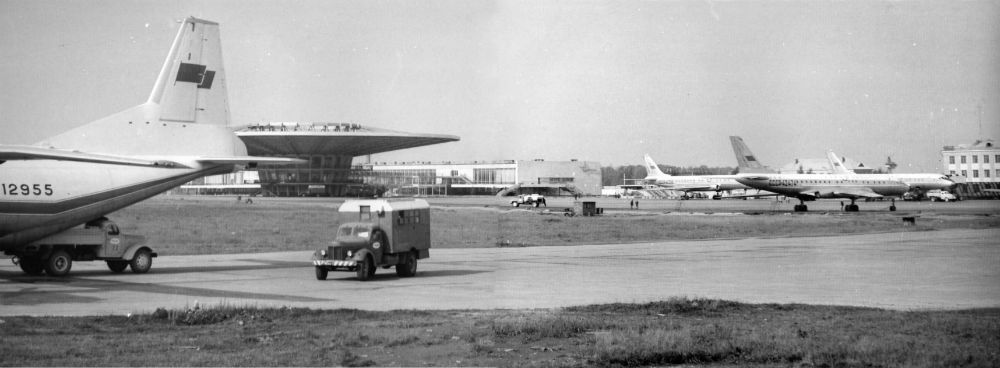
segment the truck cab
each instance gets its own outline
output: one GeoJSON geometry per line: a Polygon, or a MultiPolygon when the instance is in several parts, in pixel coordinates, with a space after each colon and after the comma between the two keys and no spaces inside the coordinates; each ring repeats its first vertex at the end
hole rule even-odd
{"type": "Polygon", "coordinates": [[[130,267],[134,273],[147,273],[151,267],[152,259],[158,255],[145,245],[146,240],[144,236],[122,234],[117,224],[105,218],[86,223],[83,227],[72,228],[29,243],[15,255],[14,262],[28,275],[39,275],[46,273],[51,276],[65,276],[71,271],[73,261],[87,261],[104,260],[112,272],[119,273],[130,267]]]}
{"type": "Polygon", "coordinates": [[[429,206],[426,201],[418,199],[409,200],[347,200],[338,210],[341,222],[337,229],[334,239],[328,247],[316,251],[312,258],[318,280],[326,280],[329,271],[347,270],[356,272],[358,280],[367,281],[373,277],[378,267],[385,268],[395,267],[397,275],[401,277],[413,277],[416,273],[418,260],[428,258],[430,245],[430,215],[429,206]]]}

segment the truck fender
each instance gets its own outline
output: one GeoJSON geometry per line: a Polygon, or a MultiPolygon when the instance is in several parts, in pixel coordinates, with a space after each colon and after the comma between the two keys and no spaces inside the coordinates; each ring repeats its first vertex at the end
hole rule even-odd
{"type": "Polygon", "coordinates": [[[354,261],[359,262],[364,260],[366,256],[372,255],[371,256],[374,262],[378,260],[375,260],[375,255],[368,249],[361,249],[354,254],[352,258],[354,261]]]}
{"type": "Polygon", "coordinates": [[[125,251],[122,255],[121,259],[126,260],[133,260],[135,253],[144,248],[150,251],[153,258],[157,257],[157,253],[154,252],[143,244],[134,244],[125,250],[125,251]]]}

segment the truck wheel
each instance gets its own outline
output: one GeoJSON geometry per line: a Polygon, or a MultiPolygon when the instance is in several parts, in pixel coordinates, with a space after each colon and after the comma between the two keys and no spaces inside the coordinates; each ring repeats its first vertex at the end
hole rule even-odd
{"type": "Polygon", "coordinates": [[[144,248],[137,251],[132,259],[129,263],[133,273],[140,274],[148,272],[150,270],[152,262],[152,257],[151,252],[147,249],[144,248]]]}
{"type": "Polygon", "coordinates": [[[396,265],[396,272],[399,277],[410,277],[415,276],[417,269],[417,259],[415,255],[411,252],[404,255],[404,262],[396,265]]]}
{"type": "Polygon", "coordinates": [[[121,273],[129,266],[129,262],[125,261],[111,260],[106,261],[108,267],[112,272],[117,273],[121,273]]]}
{"type": "Polygon", "coordinates": [[[22,270],[22,271],[29,275],[38,276],[42,275],[44,272],[44,265],[40,258],[33,257],[20,257],[18,264],[22,270]]]}
{"type": "Polygon", "coordinates": [[[317,280],[326,280],[328,275],[328,271],[326,268],[317,266],[316,268],[315,266],[315,273],[317,280]]]}
{"type": "Polygon", "coordinates": [[[358,280],[363,281],[368,281],[374,276],[375,272],[375,266],[373,261],[370,256],[366,256],[363,261],[358,262],[357,266],[356,273],[358,280]]]}
{"type": "Polygon", "coordinates": [[[45,271],[51,276],[62,277],[68,274],[72,266],[72,257],[64,250],[59,249],[53,252],[47,261],[45,261],[45,271]]]}

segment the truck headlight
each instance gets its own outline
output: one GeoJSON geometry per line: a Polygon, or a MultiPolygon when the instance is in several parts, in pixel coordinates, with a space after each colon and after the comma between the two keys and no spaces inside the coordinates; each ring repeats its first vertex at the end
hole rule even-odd
{"type": "Polygon", "coordinates": [[[349,250],[346,252],[346,256],[349,258],[353,256],[353,252],[349,250]]]}
{"type": "Polygon", "coordinates": [[[320,254],[322,257],[326,257],[327,255],[327,251],[325,250],[320,250],[320,254]]]}

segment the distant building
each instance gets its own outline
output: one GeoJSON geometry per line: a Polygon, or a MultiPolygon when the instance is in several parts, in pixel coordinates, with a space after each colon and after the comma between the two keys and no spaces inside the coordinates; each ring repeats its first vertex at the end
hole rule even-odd
{"type": "Polygon", "coordinates": [[[944,171],[950,174],[964,177],[967,183],[998,182],[1000,177],[1000,150],[995,145],[992,139],[978,140],[971,144],[952,146],[944,146],[941,152],[944,171]]]}
{"type": "Polygon", "coordinates": [[[363,180],[369,185],[386,188],[390,195],[493,195],[501,192],[513,194],[522,193],[537,193],[545,195],[601,195],[601,171],[599,163],[573,160],[569,161],[519,160],[504,160],[502,161],[479,161],[456,163],[449,162],[375,163],[363,167],[370,168],[371,174],[363,180]]]}
{"type": "MultiPolygon", "coordinates": [[[[378,195],[399,196],[468,195],[525,194],[535,193],[552,196],[567,195],[600,195],[602,178],[599,163],[583,161],[503,160],[497,161],[448,162],[383,162],[355,165],[341,172],[343,183],[350,183],[344,187],[344,191],[333,193],[323,185],[313,184],[292,192],[285,191],[277,192],[271,191],[264,180],[252,181],[258,177],[251,171],[210,177],[182,186],[179,192],[190,194],[242,194],[259,193],[263,195],[332,196],[378,195]]],[[[285,174],[292,173],[286,169],[285,174]]]]}
{"type": "Polygon", "coordinates": [[[982,197],[996,197],[1000,188],[1000,148],[997,147],[992,139],[974,141],[972,144],[965,144],[954,146],[944,146],[941,152],[942,162],[944,171],[953,176],[957,176],[956,180],[960,183],[955,190],[960,196],[973,198],[982,197]]]}
{"type": "Polygon", "coordinates": [[[235,133],[246,144],[248,155],[296,158],[303,159],[306,163],[294,165],[261,165],[256,168],[256,177],[249,183],[237,174],[224,175],[197,180],[182,186],[178,192],[206,194],[226,193],[289,196],[319,195],[326,196],[346,196],[370,190],[362,180],[362,176],[352,166],[355,157],[378,153],[455,141],[460,140],[457,136],[396,131],[365,126],[355,123],[311,122],[267,122],[244,126],[235,133]]]}

